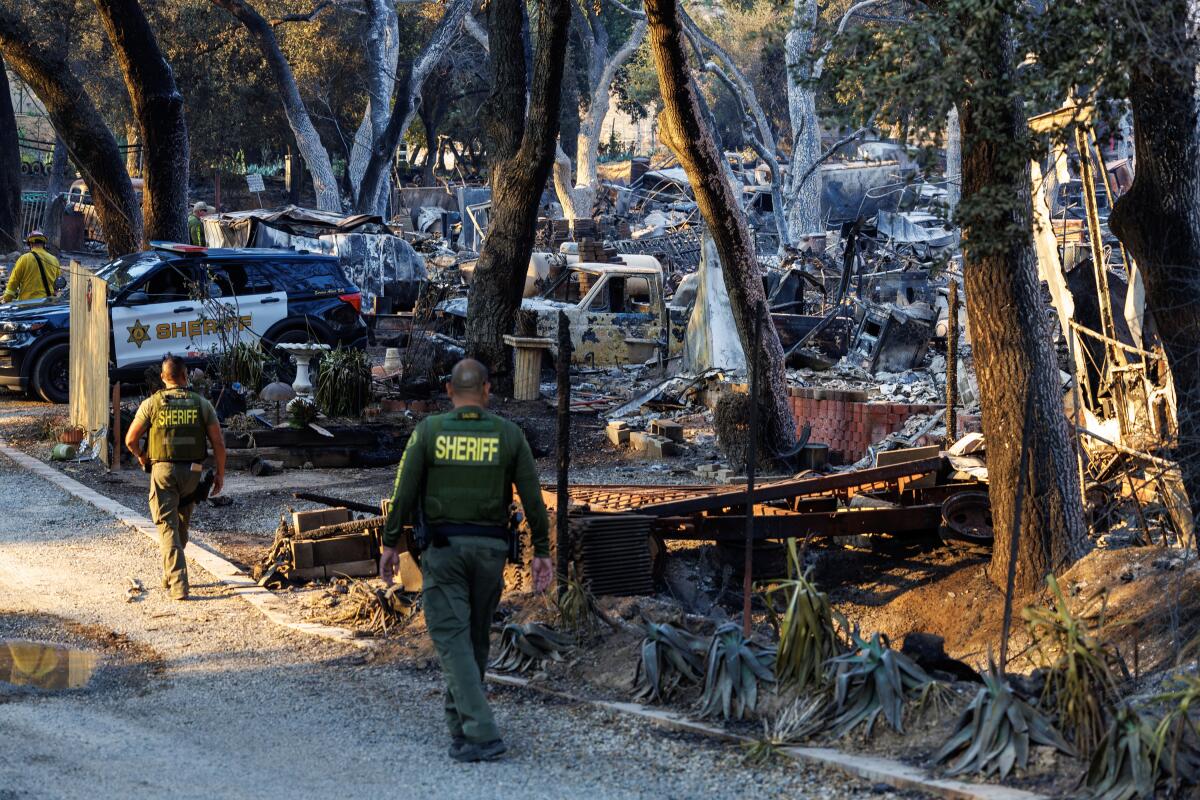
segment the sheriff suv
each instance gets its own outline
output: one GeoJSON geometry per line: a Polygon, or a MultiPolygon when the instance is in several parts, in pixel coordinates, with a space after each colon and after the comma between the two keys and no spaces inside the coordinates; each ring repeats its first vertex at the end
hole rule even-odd
{"type": "MultiPolygon", "coordinates": [[[[345,347],[366,347],[367,328],[361,316],[361,295],[332,256],[277,249],[219,249],[152,242],[152,249],[119,257],[95,273],[106,281],[111,324],[110,365],[113,380],[141,384],[148,367],[155,369],[168,352],[184,357],[190,366],[201,366],[220,343],[223,325],[238,327],[238,341],[258,341],[268,352],[283,343],[316,342],[345,347]]],[[[0,305],[0,386],[12,391],[33,392],[50,402],[67,403],[69,388],[69,304],[65,297],[0,305]]]]}

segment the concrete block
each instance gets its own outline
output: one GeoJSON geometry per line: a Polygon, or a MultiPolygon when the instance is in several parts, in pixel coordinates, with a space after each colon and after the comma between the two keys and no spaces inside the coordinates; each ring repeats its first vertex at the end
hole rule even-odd
{"type": "Polygon", "coordinates": [[[658,419],[651,422],[651,432],[657,435],[665,437],[676,443],[682,443],[684,440],[684,434],[682,425],[677,422],[670,420],[658,419]]]}
{"type": "Polygon", "coordinates": [[[650,435],[646,440],[643,452],[648,457],[658,459],[669,456],[674,456],[677,452],[676,443],[672,440],[664,436],[650,435]]]}
{"type": "Polygon", "coordinates": [[[622,421],[611,421],[606,427],[606,435],[609,441],[614,445],[620,447],[629,444],[630,440],[630,431],[626,422],[622,421]]]}
{"type": "Polygon", "coordinates": [[[351,521],[351,512],[345,508],[330,508],[310,511],[294,512],[292,523],[294,532],[301,533],[327,526],[351,521]]]}
{"type": "Polygon", "coordinates": [[[631,449],[638,452],[644,452],[647,448],[647,443],[653,434],[641,431],[629,431],[628,442],[631,449]]]}

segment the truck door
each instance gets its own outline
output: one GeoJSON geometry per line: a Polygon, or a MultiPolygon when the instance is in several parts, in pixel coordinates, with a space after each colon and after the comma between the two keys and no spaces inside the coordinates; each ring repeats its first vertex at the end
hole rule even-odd
{"type": "Polygon", "coordinates": [[[199,340],[192,344],[192,335],[200,332],[189,323],[197,317],[200,309],[198,271],[193,263],[181,260],[167,262],[144,278],[110,309],[116,367],[157,365],[167,353],[186,357],[193,352],[199,355],[199,340]]]}
{"type": "Polygon", "coordinates": [[[575,360],[580,363],[607,365],[642,362],[652,357],[661,332],[661,324],[657,322],[650,280],[639,275],[605,275],[583,301],[583,330],[581,334],[581,345],[575,360]]]}

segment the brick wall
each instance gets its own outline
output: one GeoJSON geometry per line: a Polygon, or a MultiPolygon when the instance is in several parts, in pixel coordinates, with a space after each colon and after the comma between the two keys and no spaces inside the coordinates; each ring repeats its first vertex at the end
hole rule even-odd
{"type": "MultiPolygon", "coordinates": [[[[941,413],[945,409],[942,405],[866,402],[866,393],[861,391],[835,390],[805,387],[789,387],[789,402],[799,432],[806,422],[811,425],[810,442],[828,444],[830,448],[830,460],[834,463],[847,463],[856,461],[866,455],[869,447],[883,440],[890,434],[900,430],[910,417],[918,414],[941,413]]],[[[978,430],[978,418],[959,414],[959,435],[969,430],[978,430]]],[[[932,442],[916,442],[917,446],[932,442]]]]}

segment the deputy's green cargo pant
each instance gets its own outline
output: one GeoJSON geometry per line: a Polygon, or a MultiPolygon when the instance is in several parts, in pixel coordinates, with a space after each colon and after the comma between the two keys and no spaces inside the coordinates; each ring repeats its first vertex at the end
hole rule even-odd
{"type": "Polygon", "coordinates": [[[202,474],[192,470],[191,465],[165,462],[152,464],[149,503],[151,514],[159,530],[159,543],[163,564],[163,583],[173,597],[182,597],[188,594],[189,586],[184,548],[188,541],[188,525],[195,506],[193,502],[181,508],[180,498],[194,494],[202,474]]]}
{"type": "Polygon", "coordinates": [[[445,715],[451,737],[462,736],[471,742],[484,743],[501,738],[486,698],[483,677],[488,661],[491,623],[503,589],[503,572],[508,546],[499,539],[471,536],[453,536],[445,547],[431,547],[422,554],[423,605],[427,628],[436,648],[447,684],[445,715]]]}

